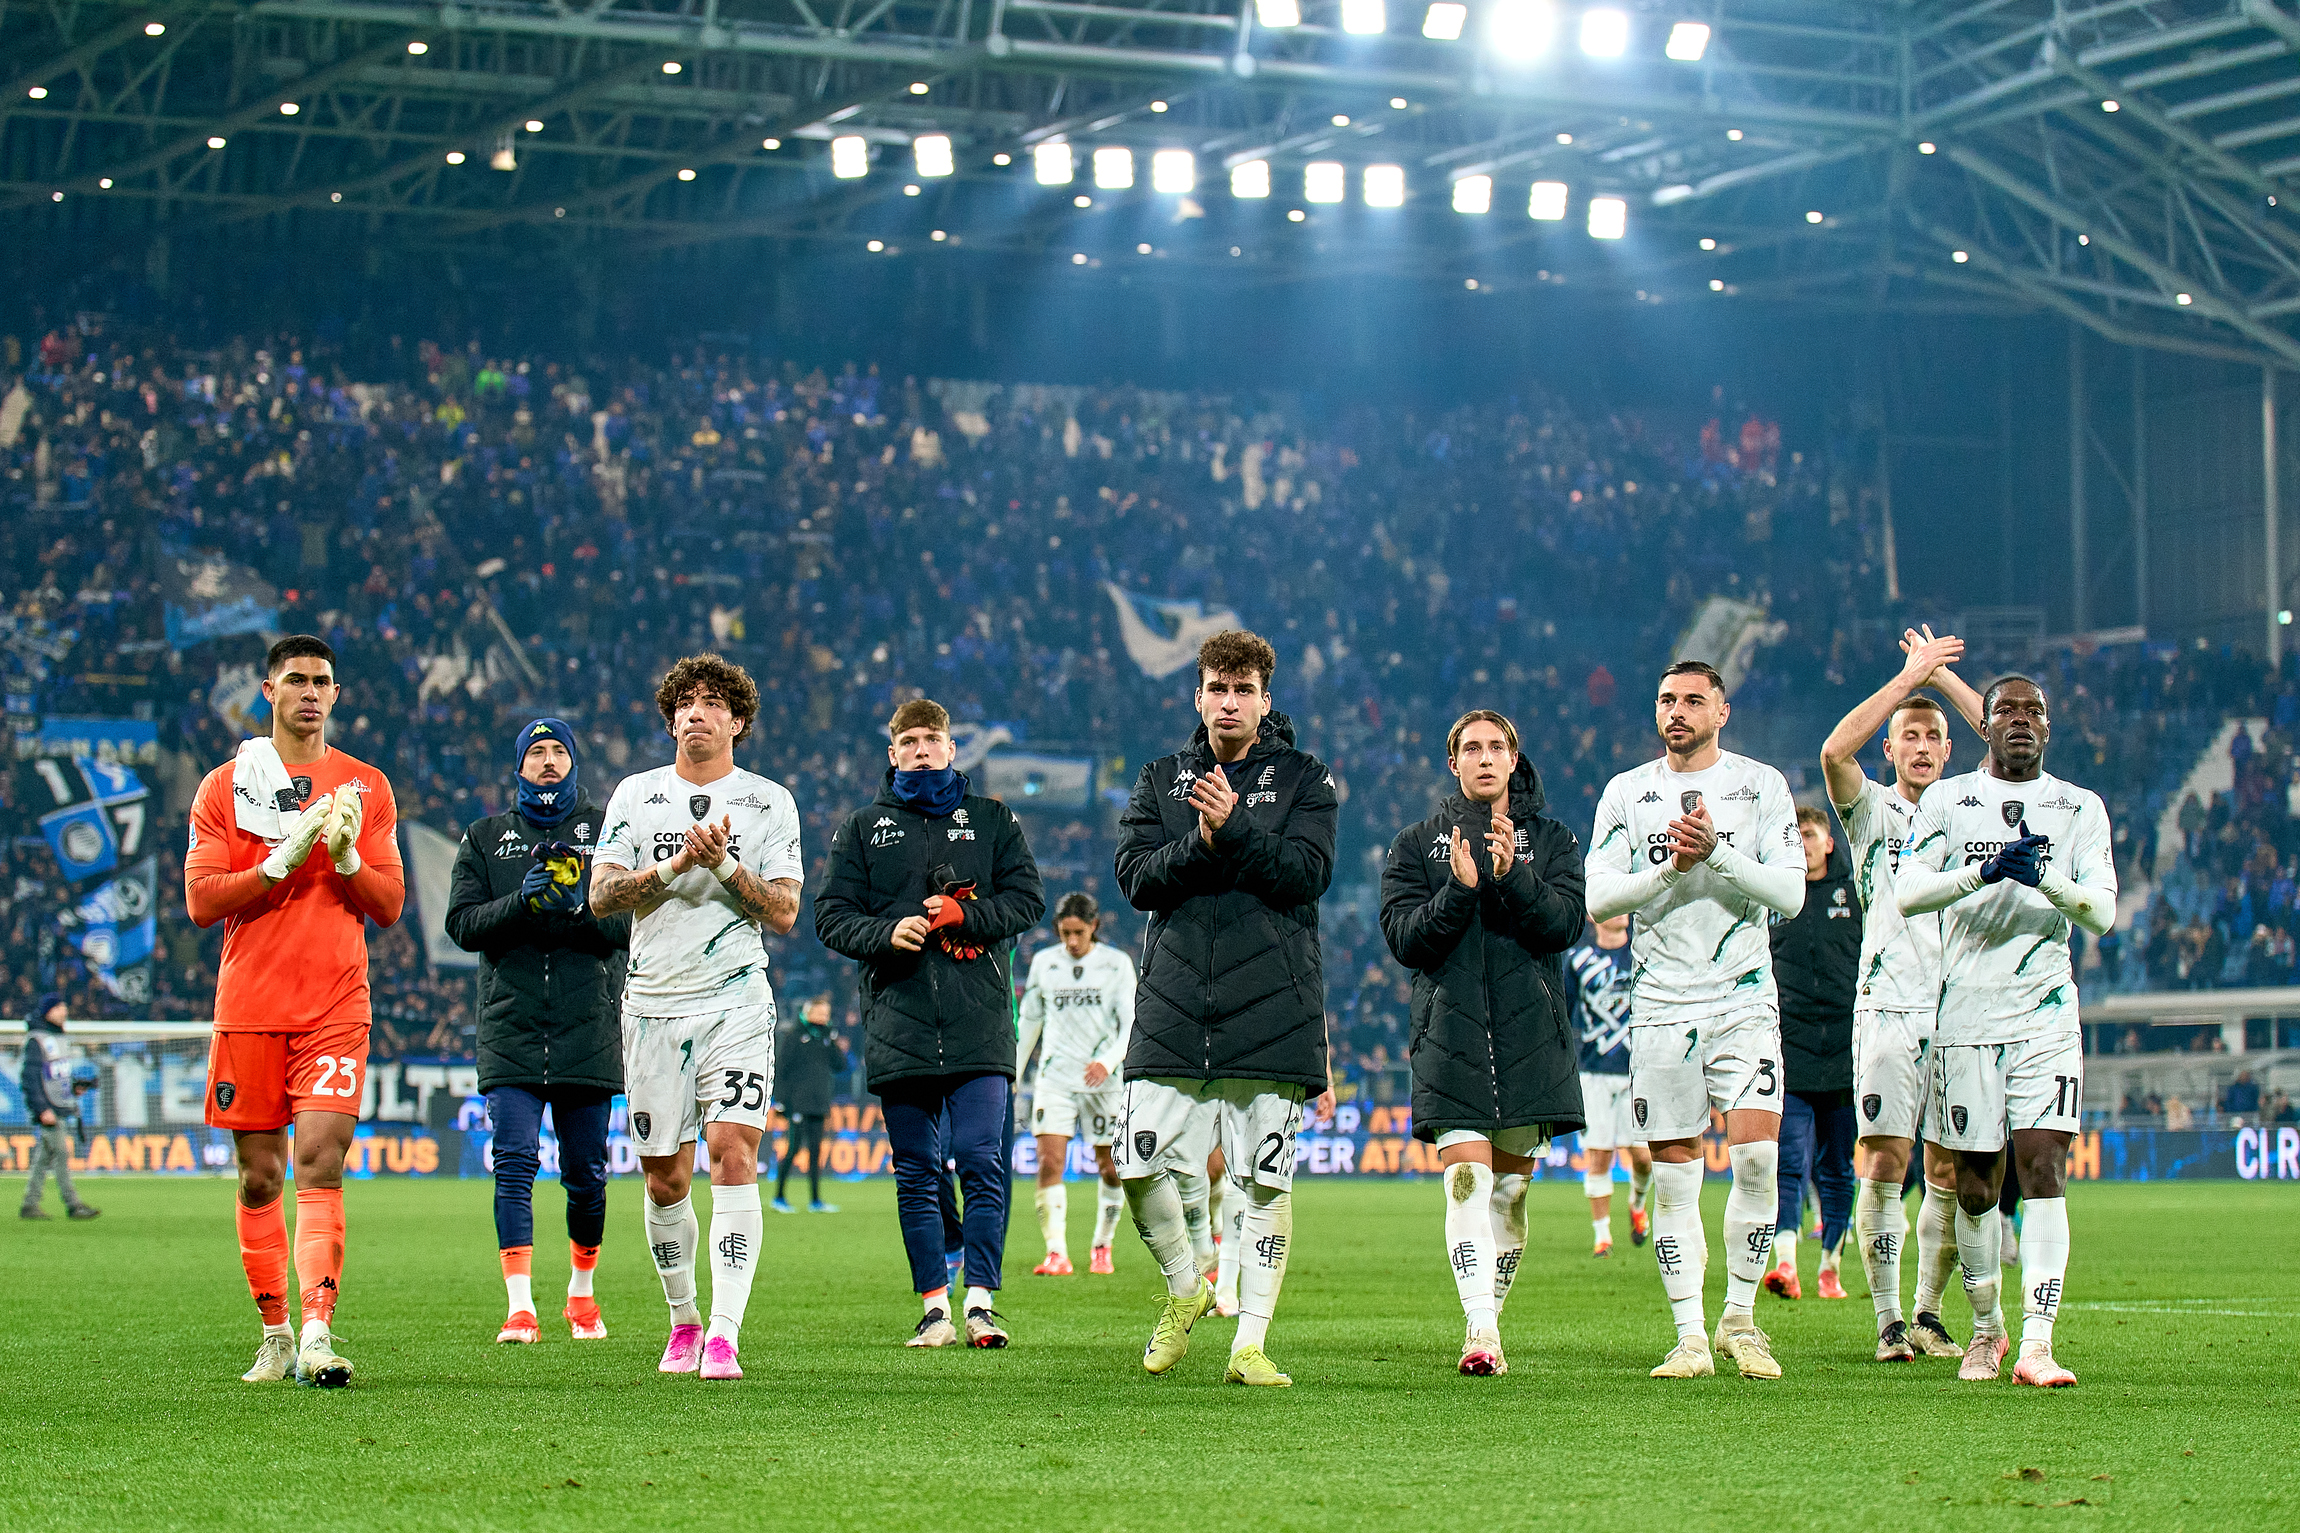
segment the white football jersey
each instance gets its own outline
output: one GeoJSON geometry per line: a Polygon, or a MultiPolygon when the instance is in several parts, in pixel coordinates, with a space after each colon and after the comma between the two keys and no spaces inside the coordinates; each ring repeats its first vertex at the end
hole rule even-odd
{"type": "MultiPolygon", "coordinates": [[[[1632,937],[1631,1013],[1633,1027],[1679,1024],[1755,1004],[1779,1004],[1771,960],[1768,909],[1701,864],[1636,911],[1632,937]]],[[[1761,864],[1805,866],[1795,822],[1795,806],[1785,779],[1777,768],[1725,751],[1710,768],[1685,775],[1670,770],[1665,756],[1616,776],[1607,786],[1596,811],[1588,871],[1638,874],[1671,858],[1666,826],[1704,802],[1721,841],[1761,864]]]]}
{"type": "Polygon", "coordinates": [[[1939,1001],[1942,961],[1942,915],[1936,912],[1906,918],[1899,913],[1893,880],[1901,859],[1907,855],[1916,808],[1900,792],[1865,777],[1854,803],[1837,807],[1849,840],[1856,890],[1865,914],[1856,1006],[1869,1009],[1933,1013],[1939,1001]]]}
{"type": "MultiPolygon", "coordinates": [[[[759,930],[713,871],[696,865],[667,884],[668,899],[634,922],[625,992],[626,1008],[641,1016],[674,1017],[764,1003],[772,999],[766,976],[767,958],[759,930]]],[[[677,855],[691,826],[730,817],[734,834],[729,854],[761,879],[803,879],[799,817],[792,795],[778,783],[739,768],[708,784],[691,783],[666,766],[623,778],[609,801],[595,861],[642,872],[677,855]]]]}
{"type": "Polygon", "coordinates": [[[1136,972],[1130,958],[1116,947],[1096,941],[1083,958],[1074,959],[1058,942],[1033,956],[1021,1005],[1020,1036],[1040,1040],[1039,1091],[1083,1091],[1086,1064],[1099,1058],[1117,1079],[1134,1016],[1136,972]]]}
{"type": "MultiPolygon", "coordinates": [[[[2040,891],[2007,879],[1961,898],[1942,911],[1943,981],[1936,1036],[1939,1048],[2008,1043],[2079,1032],[2078,998],[2068,947],[2071,923],[2040,891]]],[[[2008,782],[1978,771],[1936,782],[1920,801],[1907,856],[1931,871],[1960,869],[1983,861],[2021,836],[2021,824],[2048,839],[2045,868],[2115,901],[2117,889],[2110,824],[2100,797],[2045,773],[2030,782],[2008,782]]]]}

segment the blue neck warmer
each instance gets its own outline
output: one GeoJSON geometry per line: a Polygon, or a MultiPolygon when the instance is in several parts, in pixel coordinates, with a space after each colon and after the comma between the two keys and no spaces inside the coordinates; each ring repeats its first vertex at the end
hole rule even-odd
{"type": "Polygon", "coordinates": [[[929,818],[945,818],[958,808],[969,788],[968,778],[953,767],[937,770],[913,771],[895,770],[892,775],[894,795],[904,806],[929,818]]]}
{"type": "Polygon", "coordinates": [[[523,816],[540,827],[553,827],[564,821],[574,810],[579,800],[579,761],[577,757],[575,732],[566,722],[555,718],[540,718],[523,728],[517,738],[513,761],[517,791],[517,807],[523,816]],[[529,748],[540,739],[556,739],[567,749],[570,758],[567,776],[555,784],[539,785],[517,774],[529,748]]]}

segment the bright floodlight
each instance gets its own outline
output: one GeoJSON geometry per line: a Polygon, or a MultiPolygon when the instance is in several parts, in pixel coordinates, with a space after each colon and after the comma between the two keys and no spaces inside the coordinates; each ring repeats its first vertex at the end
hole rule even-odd
{"type": "Polygon", "coordinates": [[[1301,20],[1299,0],[1256,0],[1257,20],[1266,28],[1289,28],[1299,25],[1301,20]]]}
{"type": "Polygon", "coordinates": [[[1626,220],[1626,201],[1618,197],[1597,197],[1589,201],[1587,231],[1591,237],[1599,239],[1619,239],[1624,236],[1626,220]]]}
{"type": "Polygon", "coordinates": [[[1271,196],[1271,176],[1269,163],[1264,160],[1253,160],[1233,166],[1230,176],[1231,193],[1234,197],[1244,199],[1263,199],[1271,196]]]}
{"type": "Polygon", "coordinates": [[[1093,182],[1099,189],[1112,190],[1130,189],[1134,183],[1134,163],[1131,149],[1123,146],[1106,146],[1096,148],[1092,153],[1093,182]]]}
{"type": "Polygon", "coordinates": [[[1493,181],[1490,175],[1481,174],[1462,177],[1453,183],[1452,207],[1456,212],[1468,214],[1484,214],[1490,211],[1493,181]]]}
{"type": "Polygon", "coordinates": [[[1554,36],[1555,14],[1550,0],[1497,0],[1488,13],[1488,39],[1496,53],[1507,60],[1524,61],[1537,58],[1548,51],[1554,36]]]}
{"type": "Polygon", "coordinates": [[[1710,26],[1697,22],[1677,22],[1672,27],[1665,46],[1665,56],[1671,60],[1688,62],[1699,61],[1703,56],[1710,38],[1710,26]]]}
{"type": "Polygon", "coordinates": [[[868,174],[868,142],[858,134],[833,137],[831,144],[831,164],[834,177],[844,179],[860,178],[868,174]]]}
{"type": "Polygon", "coordinates": [[[1627,50],[1630,27],[1628,15],[1623,11],[1607,8],[1596,8],[1584,12],[1580,30],[1580,48],[1590,57],[1615,58],[1622,56],[1627,50]]]}
{"type": "Polygon", "coordinates": [[[1034,145],[1033,158],[1035,178],[1039,185],[1058,186],[1071,184],[1074,174],[1074,160],[1072,147],[1065,142],[1051,142],[1034,145]]]}
{"type": "Polygon", "coordinates": [[[1562,220],[1566,215],[1568,188],[1566,183],[1557,181],[1537,181],[1532,185],[1528,208],[1529,216],[1535,220],[1550,221],[1562,220]]]}
{"type": "Polygon", "coordinates": [[[1374,35],[1386,32],[1386,11],[1385,0],[1342,0],[1341,9],[1342,26],[1345,32],[1360,35],[1374,35]]]}
{"type": "Polygon", "coordinates": [[[1449,0],[1440,0],[1428,6],[1421,34],[1426,38],[1449,41],[1458,40],[1462,34],[1468,14],[1468,6],[1449,0]]]}
{"type": "Polygon", "coordinates": [[[944,177],[954,174],[954,158],[952,140],[946,135],[922,135],[914,140],[913,148],[917,173],[924,178],[944,177]]]}
{"type": "Polygon", "coordinates": [[[1166,194],[1187,194],[1195,188],[1194,156],[1188,149],[1164,149],[1153,152],[1151,172],[1153,191],[1166,194]]]}
{"type": "Polygon", "coordinates": [[[1313,162],[1304,167],[1304,196],[1306,201],[1315,204],[1334,204],[1344,201],[1346,172],[1344,166],[1338,162],[1313,162]]]}
{"type": "Polygon", "coordinates": [[[1405,199],[1404,173],[1401,166],[1392,164],[1367,165],[1363,174],[1363,200],[1368,207],[1387,208],[1401,207],[1405,199]]]}

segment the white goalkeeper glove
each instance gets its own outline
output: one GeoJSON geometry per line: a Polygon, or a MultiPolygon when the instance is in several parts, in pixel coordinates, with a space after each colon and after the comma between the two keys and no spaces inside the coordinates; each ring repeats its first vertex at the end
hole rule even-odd
{"type": "Polygon", "coordinates": [[[348,788],[335,796],[334,812],[329,821],[326,836],[328,850],[336,871],[345,878],[356,874],[362,865],[357,849],[357,842],[363,820],[363,794],[348,788]]]}
{"type": "Polygon", "coordinates": [[[332,795],[323,795],[286,822],[286,834],[261,864],[261,870],[270,882],[279,883],[301,867],[327,829],[333,806],[332,795]]]}

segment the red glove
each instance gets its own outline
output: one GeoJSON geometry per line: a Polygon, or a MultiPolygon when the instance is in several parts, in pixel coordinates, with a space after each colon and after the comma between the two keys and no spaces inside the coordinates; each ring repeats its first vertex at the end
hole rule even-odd
{"type": "Polygon", "coordinates": [[[958,898],[946,896],[937,912],[931,916],[928,929],[930,932],[959,925],[964,917],[958,898]]]}

